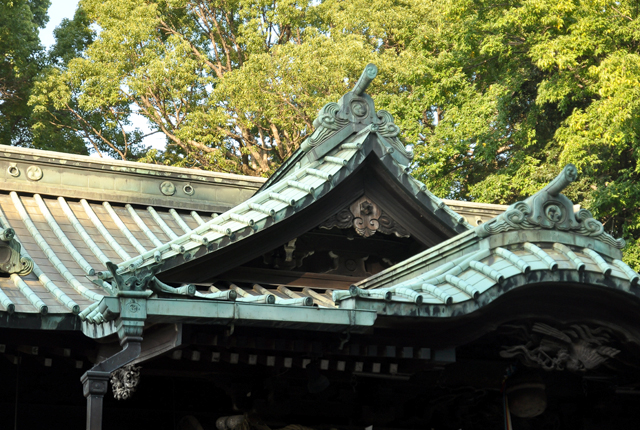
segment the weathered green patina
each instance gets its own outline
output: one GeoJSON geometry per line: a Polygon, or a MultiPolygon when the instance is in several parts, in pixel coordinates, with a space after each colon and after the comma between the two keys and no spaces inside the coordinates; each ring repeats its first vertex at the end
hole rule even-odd
{"type": "Polygon", "coordinates": [[[348,291],[334,291],[334,300],[345,308],[375,310],[384,315],[407,315],[442,318],[469,314],[487,305],[512,290],[523,286],[557,284],[594,286],[625,292],[640,298],[640,291],[636,289],[640,276],[622,261],[621,249],[625,242],[605,233],[602,225],[583,209],[574,210],[574,204],[560,192],[578,176],[575,166],[569,164],[557,178],[539,192],[522,202],[517,202],[496,218],[398,265],[355,285],[348,291]]]}

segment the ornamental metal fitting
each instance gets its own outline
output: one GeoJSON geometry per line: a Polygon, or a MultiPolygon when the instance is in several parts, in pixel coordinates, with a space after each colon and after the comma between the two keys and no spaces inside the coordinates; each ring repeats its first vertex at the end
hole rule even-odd
{"type": "Polygon", "coordinates": [[[373,100],[365,91],[379,72],[375,64],[368,64],[353,89],[342,97],[338,103],[332,102],[327,104],[319,111],[318,116],[313,123],[315,130],[301,145],[301,150],[306,153],[313,153],[311,158],[316,159],[322,157],[352,134],[360,132],[366,128],[373,133],[377,133],[383,143],[390,149],[389,153],[400,163],[405,166],[409,165],[413,157],[412,152],[406,150],[404,145],[398,138],[400,131],[391,114],[384,110],[376,111],[373,100]]]}
{"type": "Polygon", "coordinates": [[[482,238],[495,234],[513,230],[538,229],[551,229],[576,233],[596,239],[621,250],[626,244],[623,238],[616,239],[604,231],[602,223],[595,219],[587,209],[581,209],[574,213],[574,204],[560,192],[577,178],[577,168],[572,164],[568,164],[558,176],[540,191],[523,201],[513,204],[501,215],[479,226],[475,230],[477,235],[482,238]]]}
{"type": "Polygon", "coordinates": [[[21,245],[15,238],[15,232],[12,228],[0,229],[0,271],[9,274],[16,274],[20,276],[28,275],[33,269],[34,263],[29,257],[21,256],[21,245]]]}
{"type": "Polygon", "coordinates": [[[42,169],[38,166],[31,166],[27,168],[27,178],[32,181],[38,181],[43,178],[43,173],[42,169]]]}

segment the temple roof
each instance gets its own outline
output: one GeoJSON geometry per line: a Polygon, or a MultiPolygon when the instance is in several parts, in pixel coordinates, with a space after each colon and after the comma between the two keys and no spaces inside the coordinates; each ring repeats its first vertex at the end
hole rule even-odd
{"type": "Polygon", "coordinates": [[[242,247],[247,238],[287,223],[288,219],[306,210],[321,213],[331,206],[327,197],[357,176],[367,164],[386,182],[407,197],[433,230],[433,238],[426,234],[424,240],[434,244],[471,228],[464,217],[456,213],[409,175],[410,152],[406,151],[397,137],[399,132],[388,112],[376,110],[361,84],[358,92],[349,92],[339,104],[331,103],[321,110],[316,129],[298,154],[261,188],[264,179],[183,169],[8,147],[0,149],[0,167],[5,177],[0,194],[0,225],[9,254],[5,278],[0,278],[0,304],[7,320],[11,314],[77,315],[86,323],[103,323],[104,317],[98,306],[104,297],[115,296],[128,280],[141,278],[148,274],[153,277],[154,296],[235,302],[335,309],[330,290],[299,287],[295,285],[241,284],[218,286],[211,284],[169,286],[153,275],[183,269],[186,264],[220,252],[229,246],[242,247]]]}
{"type": "Polygon", "coordinates": [[[119,262],[156,245],[142,231],[152,229],[160,240],[167,241],[195,228],[206,219],[239,204],[254,193],[265,180],[256,178],[97,158],[30,149],[3,146],[0,150],[0,171],[4,178],[0,185],[0,225],[6,243],[18,248],[19,255],[32,260],[33,272],[26,274],[21,270],[7,270],[4,277],[0,277],[0,305],[7,312],[51,314],[78,313],[111,292],[91,281],[96,272],[103,270],[105,261],[119,262]],[[14,241],[7,237],[10,228],[14,241]]]}
{"type": "Polygon", "coordinates": [[[238,308],[247,320],[276,321],[338,328],[345,324],[371,326],[377,315],[443,318],[471,314],[519,287],[550,284],[583,285],[637,295],[638,274],[621,261],[624,241],[610,237],[588,211],[576,208],[560,191],[577,176],[576,167],[568,166],[557,179],[527,200],[506,206],[440,200],[409,174],[412,154],[404,148],[390,114],[376,110],[372,99],[364,91],[376,72],[369,67],[352,92],[321,109],[313,132],[301,147],[267,182],[263,179],[14,148],[0,148],[0,170],[6,179],[0,186],[0,300],[0,325],[25,327],[25,320],[11,315],[32,315],[29,328],[82,328],[88,336],[100,337],[115,333],[114,321],[120,311],[118,297],[128,294],[149,300],[149,321],[190,320],[237,318],[238,308]],[[343,290],[284,283],[255,282],[215,283],[215,277],[321,224],[363,195],[388,203],[388,209],[426,250],[343,290]],[[287,314],[262,310],[261,306],[279,306],[287,314]],[[351,309],[359,312],[355,319],[348,316],[351,309]]]}
{"type": "Polygon", "coordinates": [[[374,310],[387,315],[407,315],[440,318],[470,314],[519,287],[538,285],[582,285],[618,291],[640,297],[638,285],[640,275],[623,262],[621,249],[625,246],[624,240],[614,238],[604,231],[603,225],[592,217],[591,213],[575,205],[560,192],[578,176],[575,166],[569,164],[556,179],[537,193],[525,200],[509,206],[506,211],[493,219],[394,266],[355,285],[348,291],[333,292],[334,301],[342,307],[374,310]]]}

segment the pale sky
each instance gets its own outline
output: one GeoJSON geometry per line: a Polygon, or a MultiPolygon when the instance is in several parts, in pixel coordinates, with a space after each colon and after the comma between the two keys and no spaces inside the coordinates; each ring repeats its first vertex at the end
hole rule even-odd
{"type": "Polygon", "coordinates": [[[41,43],[46,47],[50,47],[54,42],[53,31],[60,23],[64,18],[72,19],[74,15],[78,2],[78,0],[52,0],[48,13],[49,17],[49,21],[46,27],[40,30],[40,35],[41,43]]]}
{"type": "MultiPolygon", "coordinates": [[[[59,25],[64,18],[72,19],[78,4],[78,0],[51,0],[51,5],[48,12],[49,17],[49,21],[46,27],[40,30],[40,37],[42,45],[48,48],[52,46],[55,41],[53,33],[54,29],[59,25]]],[[[157,133],[148,137],[144,141],[145,145],[158,149],[164,149],[166,143],[166,139],[162,133],[157,133]]],[[[141,129],[145,134],[150,132],[146,119],[140,116],[135,115],[132,119],[135,126],[141,129]]]]}

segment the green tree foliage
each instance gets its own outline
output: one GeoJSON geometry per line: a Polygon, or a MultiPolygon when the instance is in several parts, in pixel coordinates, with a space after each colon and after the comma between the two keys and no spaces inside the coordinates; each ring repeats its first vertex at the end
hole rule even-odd
{"type": "Polygon", "coordinates": [[[395,64],[402,50],[394,32],[398,25],[417,20],[412,6],[382,0],[374,5],[354,6],[340,2],[240,0],[163,0],[157,1],[127,0],[82,0],[81,5],[90,23],[100,30],[93,41],[76,56],[57,63],[37,86],[32,102],[40,120],[35,130],[59,129],[73,133],[99,151],[107,150],[123,158],[135,158],[140,135],[132,135],[129,120],[133,111],[147,118],[154,130],[165,134],[168,143],[166,151],[147,155],[146,160],[253,175],[268,175],[299,146],[309,132],[318,109],[327,102],[336,100],[352,85],[367,62],[375,61],[385,73],[389,93],[393,92],[393,74],[401,65],[395,64]]]}
{"type": "Polygon", "coordinates": [[[0,0],[0,144],[30,145],[32,140],[29,127],[30,108],[27,103],[34,78],[41,68],[44,57],[42,48],[39,41],[38,29],[44,27],[48,21],[47,12],[49,5],[49,0],[0,0]]]}
{"type": "Polygon", "coordinates": [[[64,19],[54,32],[56,43],[48,53],[46,70],[36,83],[29,103],[34,107],[32,116],[34,143],[37,148],[76,153],[88,153],[88,145],[96,154],[125,159],[134,159],[142,155],[145,148],[141,145],[142,133],[138,130],[133,128],[131,119],[132,107],[125,100],[101,99],[101,82],[108,76],[94,76],[93,87],[84,87],[84,76],[72,73],[74,65],[83,61],[86,49],[95,40],[95,32],[91,28],[91,22],[83,8],[79,6],[72,20],[64,19]]]}
{"type": "Polygon", "coordinates": [[[566,191],[571,199],[592,210],[610,232],[630,239],[629,261],[640,266],[635,239],[640,238],[640,225],[637,151],[640,101],[640,29],[637,0],[376,0],[372,2],[285,0],[81,0],[82,16],[77,16],[62,29],[47,72],[38,84],[31,100],[38,119],[34,131],[42,136],[68,133],[64,139],[119,157],[133,159],[142,155],[141,133],[130,126],[134,111],[146,118],[153,129],[167,137],[167,150],[148,153],[142,160],[253,175],[268,175],[302,143],[319,108],[349,90],[367,62],[375,62],[382,73],[369,89],[378,107],[390,110],[416,154],[414,174],[439,196],[484,202],[509,203],[531,196],[571,161],[581,170],[581,180],[566,191]]]}
{"type": "Polygon", "coordinates": [[[640,234],[640,198],[638,154],[640,147],[640,3],[634,0],[535,0],[513,1],[477,0],[450,0],[444,2],[434,25],[423,28],[425,73],[415,81],[431,107],[420,143],[415,149],[419,156],[416,173],[435,193],[455,198],[497,203],[510,203],[532,194],[555,175],[567,163],[575,163],[581,172],[581,180],[567,191],[571,198],[592,210],[608,230],[631,240],[627,260],[640,268],[636,241],[640,234]]]}

